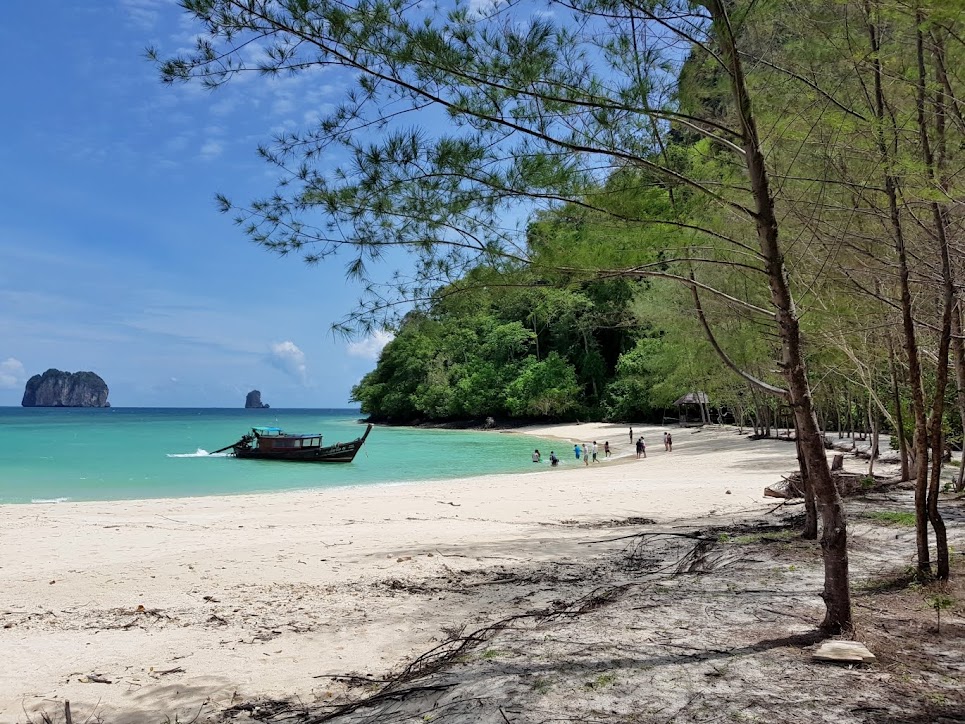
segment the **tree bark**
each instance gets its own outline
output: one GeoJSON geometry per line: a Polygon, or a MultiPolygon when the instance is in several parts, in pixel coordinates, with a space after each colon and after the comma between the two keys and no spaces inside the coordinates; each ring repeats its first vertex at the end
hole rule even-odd
{"type": "Polygon", "coordinates": [[[872,401],[871,397],[869,394],[868,405],[868,420],[871,433],[870,460],[869,458],[868,476],[874,476],[874,471],[875,463],[879,453],[879,427],[878,412],[872,401]]]}
{"type": "Polygon", "coordinates": [[[795,426],[795,443],[799,468],[802,478],[802,483],[804,491],[805,513],[805,520],[801,536],[803,539],[816,540],[818,533],[818,518],[813,486],[811,482],[801,445],[801,435],[795,426]]]}
{"type": "Polygon", "coordinates": [[[955,488],[956,492],[962,492],[965,488],[965,343],[962,338],[961,300],[957,299],[953,311],[951,321],[952,341],[951,341],[955,371],[958,409],[963,431],[962,452],[955,488]]]}
{"type": "MultiPolygon", "coordinates": [[[[904,349],[908,366],[908,382],[911,393],[914,422],[914,446],[916,465],[915,490],[916,538],[919,575],[924,578],[931,577],[931,569],[928,536],[927,488],[928,480],[928,439],[922,373],[913,310],[907,249],[897,197],[897,183],[893,169],[895,161],[885,139],[883,129],[889,121],[885,106],[878,30],[868,0],[864,4],[870,43],[874,93],[874,111],[877,121],[877,142],[884,170],[884,184],[898,265],[898,275],[904,349]]],[[[896,134],[895,121],[891,119],[892,133],[896,134]]]]}
{"type": "Polygon", "coordinates": [[[894,351],[894,343],[889,334],[889,364],[891,376],[893,397],[896,410],[895,419],[897,429],[895,434],[898,438],[899,450],[901,464],[900,469],[901,481],[907,481],[911,478],[905,425],[902,409],[902,404],[898,379],[898,374],[894,351]]]}
{"type": "MultiPolygon", "coordinates": [[[[937,576],[939,580],[948,580],[950,573],[946,527],[938,507],[940,480],[943,461],[943,425],[946,389],[948,384],[949,352],[951,337],[951,320],[955,302],[955,290],[947,237],[947,211],[943,205],[934,200],[930,204],[942,271],[941,318],[934,390],[929,418],[929,435],[932,454],[930,477],[926,499],[927,515],[935,534],[937,576]]],[[[919,7],[916,11],[916,49],[918,76],[916,106],[923,159],[931,181],[944,188],[944,181],[937,166],[943,163],[944,135],[944,104],[940,90],[934,100],[934,111],[936,143],[940,150],[938,162],[932,150],[926,114],[926,74],[923,33],[924,18],[919,7]]]]}
{"type": "Polygon", "coordinates": [[[801,434],[801,450],[822,519],[822,549],[825,575],[823,596],[827,612],[821,628],[834,633],[852,629],[846,518],[842,500],[833,481],[818,426],[809,384],[800,328],[778,234],[778,225],[769,184],[769,176],[762,151],[736,42],[725,7],[726,0],[707,0],[706,4],[730,75],[731,88],[739,119],[746,166],[754,198],[757,235],[767,275],[772,304],[775,308],[782,353],[781,367],[787,386],[797,428],[801,434]]]}

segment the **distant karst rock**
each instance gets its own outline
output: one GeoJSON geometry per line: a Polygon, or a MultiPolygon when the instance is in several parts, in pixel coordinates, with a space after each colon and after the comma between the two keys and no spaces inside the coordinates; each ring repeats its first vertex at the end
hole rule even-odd
{"type": "Polygon", "coordinates": [[[245,404],[245,409],[266,409],[270,407],[270,405],[262,402],[260,390],[252,390],[247,394],[245,404]]]}
{"type": "Polygon", "coordinates": [[[97,374],[87,371],[72,373],[49,368],[43,375],[35,375],[27,381],[22,403],[22,407],[110,407],[108,400],[109,389],[104,380],[97,374]]]}

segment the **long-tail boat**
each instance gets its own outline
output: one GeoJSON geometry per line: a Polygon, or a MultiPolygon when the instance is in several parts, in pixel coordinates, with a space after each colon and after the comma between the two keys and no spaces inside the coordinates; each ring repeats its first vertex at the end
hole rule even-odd
{"type": "Polygon", "coordinates": [[[302,462],[324,462],[347,463],[352,461],[368,436],[373,426],[368,424],[362,436],[349,442],[338,442],[333,445],[323,446],[323,435],[316,433],[287,433],[276,427],[255,427],[238,441],[215,451],[211,454],[219,453],[231,449],[235,457],[246,459],[271,460],[302,462]]]}

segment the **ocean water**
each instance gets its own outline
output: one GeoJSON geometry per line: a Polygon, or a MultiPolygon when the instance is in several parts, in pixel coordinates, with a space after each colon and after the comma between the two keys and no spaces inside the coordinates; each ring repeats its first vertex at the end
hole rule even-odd
{"type": "Polygon", "coordinates": [[[280,410],[141,408],[0,408],[0,503],[107,500],[230,494],[430,480],[497,473],[530,472],[537,468],[530,459],[534,447],[543,451],[545,468],[550,449],[567,450],[566,442],[542,440],[528,436],[491,432],[375,427],[352,464],[306,464],[239,460],[226,454],[209,456],[209,452],[234,442],[253,426],[273,425],[290,432],[322,433],[325,445],[353,439],[365,432],[356,410],[280,410]]]}

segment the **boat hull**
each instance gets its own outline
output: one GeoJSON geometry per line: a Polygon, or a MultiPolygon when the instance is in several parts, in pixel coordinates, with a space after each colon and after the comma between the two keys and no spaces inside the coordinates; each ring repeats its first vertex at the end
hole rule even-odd
{"type": "Polygon", "coordinates": [[[320,463],[351,463],[364,443],[372,427],[370,424],[361,437],[352,441],[324,447],[303,449],[263,449],[238,446],[234,447],[234,456],[240,459],[267,460],[293,462],[320,463]]]}

